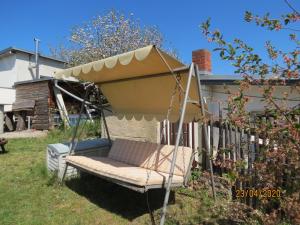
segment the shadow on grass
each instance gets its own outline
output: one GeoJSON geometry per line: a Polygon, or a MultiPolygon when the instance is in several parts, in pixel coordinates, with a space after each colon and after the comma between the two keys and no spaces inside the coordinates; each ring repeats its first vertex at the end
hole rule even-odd
{"type": "MultiPolygon", "coordinates": [[[[66,186],[80,195],[83,196],[93,203],[111,212],[119,215],[129,220],[132,220],[149,212],[146,201],[147,197],[146,193],[139,193],[107,181],[92,175],[87,175],[83,174],[85,175],[80,177],[71,179],[66,181],[66,186]]],[[[164,189],[153,189],[155,190],[150,190],[148,194],[151,211],[153,211],[162,207],[165,193],[164,189]]],[[[174,192],[171,192],[170,199],[170,204],[175,203],[175,197],[174,192]]]]}

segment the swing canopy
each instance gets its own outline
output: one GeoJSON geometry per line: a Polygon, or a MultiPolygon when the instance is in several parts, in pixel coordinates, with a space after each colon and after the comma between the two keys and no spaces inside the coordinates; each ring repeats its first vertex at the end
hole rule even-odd
{"type": "Polygon", "coordinates": [[[189,68],[173,57],[151,45],[140,49],[68,69],[57,72],[55,77],[62,79],[72,76],[81,80],[96,83],[111,105],[115,113],[121,117],[151,120],[155,118],[160,121],[167,119],[174,123],[180,118],[177,132],[175,146],[144,142],[116,139],[113,143],[107,157],[99,157],[72,155],[72,148],[66,158],[65,175],[68,165],[90,173],[131,189],[142,192],[156,188],[166,188],[163,212],[160,225],[164,223],[170,188],[185,185],[187,180],[194,156],[195,151],[189,147],[179,146],[183,123],[201,119],[201,114],[204,114],[204,108],[198,109],[203,103],[201,96],[199,71],[192,64],[189,68]]]}
{"type": "MultiPolygon", "coordinates": [[[[180,105],[183,99],[185,89],[188,77],[188,68],[178,60],[152,45],[146,47],[97,61],[56,72],[55,77],[61,79],[72,77],[97,84],[119,118],[123,118],[130,119],[134,118],[137,120],[144,118],[147,120],[157,119],[159,121],[165,120],[169,109],[169,121],[174,122],[179,119],[180,105]],[[170,101],[172,101],[172,106],[170,111],[170,101]]],[[[185,122],[189,122],[200,119],[201,115],[198,105],[188,104],[186,108],[185,122]]],[[[189,95],[190,99],[194,101],[199,101],[196,78],[192,76],[192,80],[189,95]]]]}

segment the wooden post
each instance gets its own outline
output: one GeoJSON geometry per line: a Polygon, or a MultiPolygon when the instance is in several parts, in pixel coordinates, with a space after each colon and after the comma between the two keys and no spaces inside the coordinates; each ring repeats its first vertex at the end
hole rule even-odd
{"type": "MultiPolygon", "coordinates": [[[[202,116],[205,116],[204,101],[202,94],[200,76],[199,71],[197,66],[195,67],[196,73],[197,82],[198,90],[199,102],[201,106],[201,110],[202,116]]],[[[213,170],[212,160],[209,160],[209,165],[211,185],[214,199],[214,201],[216,201],[216,197],[215,186],[213,170]]],[[[208,141],[208,133],[206,128],[204,128],[204,137],[207,151],[209,156],[211,151],[208,141]]],[[[204,123],[205,125],[207,124],[204,119],[204,123]]],[[[194,66],[193,63],[192,66],[194,66]]]]}
{"type": "Polygon", "coordinates": [[[235,147],[236,160],[239,160],[240,158],[240,149],[238,136],[239,132],[239,130],[235,125],[234,130],[234,136],[235,142],[234,149],[235,147]]]}
{"type": "Polygon", "coordinates": [[[21,131],[26,129],[26,111],[19,111],[16,113],[17,117],[17,125],[16,129],[17,131],[21,131]]]}
{"type": "Polygon", "coordinates": [[[198,124],[198,163],[201,164],[202,169],[204,168],[203,161],[203,146],[202,131],[203,127],[202,129],[202,124],[200,121],[198,124]]]}
{"type": "Polygon", "coordinates": [[[230,145],[229,140],[229,133],[228,122],[225,122],[225,146],[226,150],[225,157],[226,159],[230,158],[228,153],[227,150],[228,150],[230,146],[228,145],[230,145]]]}
{"type": "Polygon", "coordinates": [[[6,126],[9,131],[13,131],[15,128],[14,122],[13,119],[13,113],[11,112],[7,112],[5,116],[5,124],[6,126]]]}
{"type": "MultiPolygon", "coordinates": [[[[257,133],[255,133],[255,141],[254,156],[254,162],[256,162],[259,155],[259,137],[257,133]]],[[[254,187],[255,190],[257,187],[257,181],[256,183],[257,177],[257,171],[254,166],[254,174],[253,178],[254,182],[253,181],[254,187]]],[[[257,198],[253,198],[253,207],[256,208],[257,206],[257,198]]]]}
{"type": "Polygon", "coordinates": [[[205,128],[207,131],[208,129],[208,123],[203,123],[202,125],[201,123],[201,128],[202,128],[201,132],[202,136],[202,143],[204,146],[204,150],[202,145],[202,162],[203,168],[204,170],[208,170],[209,168],[208,159],[207,161],[208,157],[209,157],[207,151],[208,153],[207,145],[206,147],[206,142],[208,142],[208,140],[205,140],[204,133],[205,128]],[[203,141],[204,139],[204,143],[203,141]]]}
{"type": "MultiPolygon", "coordinates": [[[[239,136],[239,148],[240,156],[243,162],[245,161],[245,154],[244,156],[245,150],[244,133],[244,129],[240,129],[239,136]]],[[[244,179],[241,181],[240,180],[240,185],[241,189],[245,190],[246,189],[246,185],[244,179]]],[[[240,172],[241,176],[244,178],[245,176],[245,168],[242,168],[240,172]]],[[[245,203],[246,203],[246,198],[242,198],[242,202],[245,203]]]]}
{"type": "Polygon", "coordinates": [[[228,136],[229,134],[229,140],[228,138],[230,153],[230,159],[233,160],[234,160],[234,154],[233,147],[232,142],[233,144],[232,135],[232,127],[230,123],[228,125],[229,132],[228,136]]]}
{"type": "MultiPolygon", "coordinates": [[[[223,135],[223,118],[221,104],[219,101],[219,140],[218,149],[220,153],[222,148],[222,152],[224,150],[225,146],[225,141],[223,135]]],[[[223,154],[220,154],[220,159],[222,162],[223,164],[225,157],[225,153],[221,153],[223,154]]],[[[220,172],[222,176],[223,170],[222,166],[221,165],[220,168],[220,172]]]]}
{"type": "Polygon", "coordinates": [[[214,147],[213,143],[214,139],[212,138],[214,138],[213,127],[213,116],[211,116],[210,121],[210,155],[208,155],[208,160],[209,160],[213,161],[214,151],[214,147]]]}
{"type": "Polygon", "coordinates": [[[239,139],[240,155],[243,160],[245,159],[245,151],[244,146],[245,148],[244,137],[244,129],[240,129],[239,138],[239,139]]]}
{"type": "MultiPolygon", "coordinates": [[[[251,142],[251,125],[250,128],[247,133],[247,139],[248,155],[248,177],[250,178],[252,176],[252,165],[253,161],[252,163],[253,157],[252,158],[253,154],[253,144],[251,142]]],[[[247,187],[248,189],[252,188],[252,180],[250,179],[247,183],[247,187]]],[[[251,206],[252,206],[252,198],[249,198],[248,196],[247,201],[248,205],[251,206]]]]}
{"type": "Polygon", "coordinates": [[[53,89],[56,100],[57,106],[59,110],[60,115],[64,125],[64,127],[69,127],[70,125],[70,123],[68,113],[65,105],[64,102],[62,94],[60,90],[54,86],[53,89]]]}

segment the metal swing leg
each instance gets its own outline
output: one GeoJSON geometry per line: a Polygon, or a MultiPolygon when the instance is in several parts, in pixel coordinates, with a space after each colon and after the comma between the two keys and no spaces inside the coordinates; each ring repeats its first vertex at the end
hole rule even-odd
{"type": "MultiPolygon", "coordinates": [[[[200,76],[197,65],[196,67],[195,65],[195,71],[197,80],[199,97],[201,108],[202,115],[205,116],[205,112],[203,99],[201,91],[201,87],[200,76]]],[[[214,201],[216,201],[215,185],[214,181],[213,172],[212,159],[209,159],[209,164],[210,174],[211,184],[213,195],[214,201]]],[[[208,130],[207,132],[208,127],[206,122],[204,122],[204,136],[207,153],[208,153],[209,157],[211,157],[211,150],[210,146],[208,142],[208,130]]],[[[212,127],[211,128],[212,130],[212,127]]]]}
{"type": "Polygon", "coordinates": [[[99,100],[100,108],[100,116],[102,117],[104,126],[107,136],[107,137],[109,141],[110,146],[112,146],[112,143],[108,127],[107,122],[105,116],[105,114],[103,108],[103,104],[101,98],[100,91],[98,88],[97,96],[99,100]]]}
{"type": "MultiPolygon", "coordinates": [[[[68,155],[70,155],[72,154],[74,150],[74,146],[75,140],[78,130],[80,123],[80,119],[81,121],[83,111],[85,108],[85,106],[86,100],[90,92],[90,86],[88,86],[83,100],[81,106],[79,114],[79,117],[76,123],[76,124],[72,139],[69,146],[69,151],[68,155]]],[[[68,163],[66,163],[64,169],[63,175],[61,179],[61,183],[63,183],[67,170],[68,166],[68,163]]]]}
{"type": "Polygon", "coordinates": [[[188,99],[190,86],[192,78],[192,76],[194,73],[194,66],[192,62],[189,72],[185,94],[183,103],[181,107],[180,117],[178,131],[176,138],[175,147],[173,154],[170,171],[168,181],[167,183],[165,196],[163,206],[161,218],[160,223],[160,225],[164,225],[168,202],[169,200],[170,190],[172,182],[173,175],[178,149],[181,136],[182,130],[185,114],[186,107],[188,99]]]}
{"type": "MultiPolygon", "coordinates": [[[[194,66],[193,62],[190,67],[187,84],[183,103],[181,107],[180,119],[179,121],[178,134],[177,132],[175,147],[172,160],[171,165],[169,176],[167,184],[165,197],[163,206],[161,219],[160,221],[160,225],[164,225],[167,210],[167,206],[169,199],[170,191],[173,175],[179,144],[181,135],[182,135],[182,128],[184,120],[186,105],[188,101],[189,95],[190,86],[193,74],[194,76],[195,74],[197,81],[198,86],[199,102],[201,106],[202,114],[203,115],[205,115],[204,104],[201,91],[201,86],[198,68],[194,66]]],[[[213,175],[212,160],[209,160],[210,172],[211,176],[212,190],[214,198],[214,200],[216,199],[215,188],[214,180],[213,175]]],[[[204,136],[207,150],[209,155],[211,151],[210,147],[208,143],[208,138],[207,129],[205,126],[204,132],[204,136]]]]}
{"type": "Polygon", "coordinates": [[[64,179],[65,178],[68,167],[68,163],[66,163],[65,166],[62,178],[61,179],[61,183],[63,183],[64,179]]]}

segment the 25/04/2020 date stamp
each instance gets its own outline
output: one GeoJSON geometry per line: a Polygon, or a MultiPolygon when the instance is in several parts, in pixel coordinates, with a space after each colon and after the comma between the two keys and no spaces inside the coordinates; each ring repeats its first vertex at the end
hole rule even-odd
{"type": "Polygon", "coordinates": [[[236,199],[237,198],[249,198],[247,197],[254,198],[252,197],[259,198],[280,198],[282,194],[281,190],[277,189],[237,189],[235,192],[236,199]]]}

